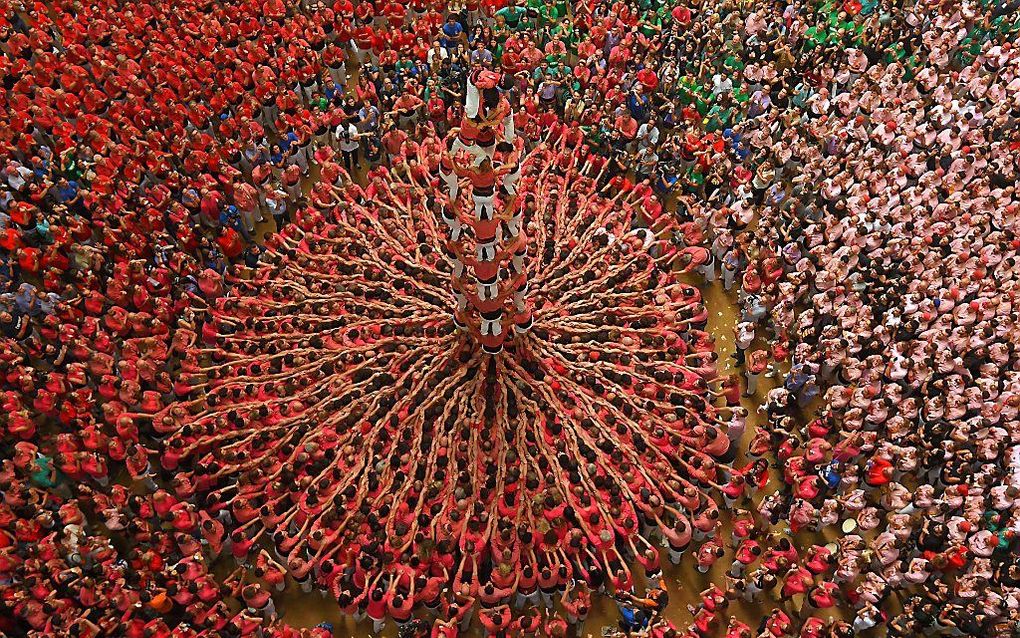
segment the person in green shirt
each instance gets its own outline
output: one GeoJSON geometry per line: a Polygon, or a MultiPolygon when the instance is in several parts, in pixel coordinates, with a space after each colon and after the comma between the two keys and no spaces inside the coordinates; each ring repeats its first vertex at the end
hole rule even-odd
{"type": "Polygon", "coordinates": [[[704,116],[708,111],[708,105],[711,98],[711,91],[701,86],[692,74],[688,74],[679,80],[677,88],[677,96],[680,103],[685,106],[693,104],[700,115],[704,116]]]}
{"type": "Polygon", "coordinates": [[[561,20],[565,18],[569,15],[569,10],[568,3],[564,0],[554,0],[554,2],[561,20]]]}
{"type": "Polygon", "coordinates": [[[535,33],[538,29],[538,14],[536,9],[526,9],[524,14],[521,17],[518,26],[515,30],[519,33],[535,33]]]}
{"type": "Polygon", "coordinates": [[[516,0],[510,0],[507,6],[499,10],[495,14],[496,17],[502,17],[507,27],[512,30],[517,30],[526,13],[526,9],[516,5],[516,0]]]}
{"type": "Polygon", "coordinates": [[[563,16],[560,12],[559,8],[553,3],[553,0],[545,0],[537,7],[539,15],[539,26],[548,26],[556,24],[563,16]]]}
{"type": "Polygon", "coordinates": [[[959,48],[957,54],[959,58],[964,65],[969,65],[981,52],[983,45],[989,34],[987,30],[979,26],[974,26],[960,42],[959,48]]]}
{"type": "Polygon", "coordinates": [[[737,76],[743,71],[745,65],[740,56],[735,51],[723,59],[723,67],[730,75],[737,76]]]}
{"type": "Polygon", "coordinates": [[[802,110],[807,108],[807,103],[811,96],[814,92],[811,86],[806,82],[800,82],[795,88],[791,100],[793,105],[802,110]]]}
{"type": "Polygon", "coordinates": [[[492,37],[493,41],[496,45],[496,52],[494,52],[497,58],[501,57],[504,45],[506,41],[509,37],[512,31],[508,26],[504,18],[500,16],[497,16],[492,31],[492,37]]]}
{"type": "Polygon", "coordinates": [[[426,85],[423,91],[422,99],[427,102],[436,92],[436,80],[433,76],[426,79],[426,85]]]}
{"type": "Polygon", "coordinates": [[[415,63],[410,59],[405,57],[401,57],[396,63],[395,68],[398,74],[405,74],[409,72],[413,67],[415,63]]]}
{"type": "Polygon", "coordinates": [[[72,149],[69,149],[60,156],[60,173],[70,181],[76,181],[81,182],[82,172],[77,160],[72,149]]]}
{"type": "Polygon", "coordinates": [[[46,488],[54,488],[59,482],[58,472],[51,458],[39,453],[30,468],[30,478],[33,483],[39,487],[46,488]]]}
{"type": "Polygon", "coordinates": [[[673,7],[665,3],[661,3],[656,5],[653,9],[664,25],[672,25],[672,16],[671,11],[673,7]]]}
{"type": "Polygon", "coordinates": [[[686,179],[687,188],[688,192],[701,192],[702,189],[705,182],[705,177],[697,163],[694,163],[687,172],[686,179]]]}
{"type": "Polygon", "coordinates": [[[531,72],[531,79],[536,85],[546,79],[556,79],[556,74],[550,67],[548,60],[544,60],[531,72]]]}
{"type": "Polygon", "coordinates": [[[811,26],[805,31],[802,45],[803,49],[809,51],[825,43],[827,36],[827,31],[821,24],[811,26]]]}
{"type": "Polygon", "coordinates": [[[579,37],[577,31],[568,17],[564,17],[550,29],[550,35],[554,37],[558,37],[565,45],[569,54],[573,55],[577,55],[577,45],[579,41],[579,37]]]}
{"type": "Polygon", "coordinates": [[[717,132],[730,127],[734,110],[732,98],[726,94],[719,95],[719,101],[710,107],[705,117],[705,127],[708,132],[717,132]]]}
{"type": "Polygon", "coordinates": [[[900,42],[897,42],[888,48],[885,58],[886,63],[902,60],[906,56],[906,52],[900,42]]]}
{"type": "Polygon", "coordinates": [[[643,16],[639,22],[638,29],[648,38],[653,38],[661,35],[663,30],[663,22],[661,17],[651,10],[644,12],[643,16]]]}

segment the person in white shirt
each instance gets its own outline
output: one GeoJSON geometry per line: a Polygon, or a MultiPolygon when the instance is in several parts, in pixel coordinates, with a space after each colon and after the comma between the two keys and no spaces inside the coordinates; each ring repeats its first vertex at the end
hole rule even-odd
{"type": "Polygon", "coordinates": [[[742,321],[735,328],[735,351],[733,355],[738,366],[744,365],[746,351],[752,344],[755,338],[755,325],[749,321],[742,321]]]}
{"type": "Polygon", "coordinates": [[[730,94],[733,87],[733,82],[728,76],[724,76],[721,74],[717,74],[713,76],[713,98],[717,97],[721,94],[730,94]]]}
{"type": "Polygon", "coordinates": [[[336,128],[335,136],[338,141],[340,150],[342,154],[345,166],[349,172],[352,172],[358,164],[358,151],[360,147],[360,139],[363,135],[359,132],[354,124],[350,123],[342,123],[336,128]]]}
{"type": "Polygon", "coordinates": [[[29,168],[13,160],[11,160],[4,169],[4,176],[11,189],[18,192],[22,191],[28,182],[33,176],[33,171],[29,168]]]}
{"type": "Polygon", "coordinates": [[[439,40],[435,40],[432,47],[427,51],[427,61],[429,65],[434,67],[449,57],[449,53],[446,48],[444,48],[439,40]]]}
{"type": "Polygon", "coordinates": [[[660,131],[656,123],[655,118],[651,118],[640,126],[637,133],[637,144],[639,150],[649,147],[654,147],[658,144],[660,137],[660,131]]]}

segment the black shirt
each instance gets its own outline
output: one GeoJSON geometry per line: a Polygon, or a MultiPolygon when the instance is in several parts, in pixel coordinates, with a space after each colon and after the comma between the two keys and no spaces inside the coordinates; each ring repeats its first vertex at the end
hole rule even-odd
{"type": "Polygon", "coordinates": [[[16,338],[20,331],[22,324],[22,318],[20,314],[15,313],[11,313],[11,317],[10,322],[0,318],[0,330],[7,338],[16,338]]]}

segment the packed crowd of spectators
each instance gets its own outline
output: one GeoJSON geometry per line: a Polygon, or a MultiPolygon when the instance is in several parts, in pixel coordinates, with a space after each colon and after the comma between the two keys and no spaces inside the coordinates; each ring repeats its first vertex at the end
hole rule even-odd
{"type": "MultiPolygon", "coordinates": [[[[726,173],[728,183],[687,186],[682,205],[710,244],[714,260],[703,271],[737,293],[742,313],[734,337],[749,390],[765,375],[783,381],[762,398],[768,426],[755,432],[748,453],[776,462],[783,481],[767,488],[755,516],[767,527],[742,539],[736,555],[753,577],[777,577],[784,597],[807,594],[798,618],[778,609],[779,628],[798,627],[813,611],[832,606],[853,610],[855,632],[882,624],[889,635],[1014,635],[1017,621],[1016,533],[1020,526],[1020,449],[1017,287],[1020,76],[1015,3],[879,7],[869,18],[846,2],[818,23],[789,7],[780,22],[754,12],[744,17],[741,60],[747,110],[722,124],[722,138],[747,150],[744,165],[726,173]],[[798,546],[778,569],[767,563],[768,552],[743,561],[738,554],[778,527],[787,535],[808,531],[838,542],[827,563],[798,546]]],[[[719,113],[722,79],[715,79],[704,115],[708,127],[719,113]]],[[[723,163],[718,155],[707,163],[709,176],[723,163]]]]}
{"type": "MultiPolygon", "coordinates": [[[[706,574],[720,561],[729,565],[682,621],[657,609],[662,600],[626,599],[633,583],[618,575],[528,575],[539,586],[522,599],[517,585],[453,597],[438,576],[424,578],[415,595],[396,577],[378,599],[352,556],[345,575],[363,590],[339,601],[352,616],[409,618],[441,593],[436,623],[411,629],[453,636],[475,610],[487,632],[560,635],[584,619],[594,591],[617,591],[627,631],[663,636],[849,636],[879,625],[891,635],[1012,636],[1020,614],[1020,565],[1016,561],[1020,476],[1017,262],[1020,54],[1013,44],[1020,27],[1016,0],[965,2],[576,2],[319,2],[58,0],[33,4],[3,0],[0,5],[0,365],[3,407],[0,477],[0,632],[37,636],[329,636],[329,626],[299,629],[280,622],[272,595],[289,583],[311,589],[321,566],[282,560],[235,527],[275,512],[217,510],[198,496],[207,487],[176,477],[175,451],[164,442],[177,416],[208,404],[190,376],[188,350],[216,335],[206,309],[261,263],[264,218],[281,228],[351,198],[370,203],[391,173],[424,185],[435,179],[438,140],[461,120],[467,75],[481,65],[501,70],[524,139],[578,146],[600,170],[607,194],[650,186],[664,199],[676,199],[681,259],[739,296],[738,359],[746,377],[712,384],[733,415],[727,433],[736,448],[744,434],[740,391],[759,397],[768,422],[748,434],[750,463],[725,479],[723,502],[690,502],[712,533],[722,510],[732,537],[689,529],[647,533],[678,563],[685,553],[706,574]],[[759,627],[749,627],[726,608],[743,600],[769,605],[759,627]],[[783,380],[763,397],[757,383],[766,374],[783,380]],[[514,612],[526,600],[548,608],[540,614],[514,612]]],[[[656,575],[658,555],[619,548],[656,575]]],[[[648,196],[648,222],[668,213],[648,196]]]]}

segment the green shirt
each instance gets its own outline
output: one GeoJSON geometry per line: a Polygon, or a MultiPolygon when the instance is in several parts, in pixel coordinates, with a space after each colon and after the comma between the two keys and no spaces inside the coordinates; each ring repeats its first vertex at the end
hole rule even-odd
{"type": "Polygon", "coordinates": [[[708,96],[712,95],[710,91],[706,91],[693,77],[688,75],[680,78],[677,88],[677,95],[679,102],[685,106],[693,104],[702,117],[708,112],[708,96]]]}
{"type": "Polygon", "coordinates": [[[538,7],[539,17],[539,23],[542,25],[548,25],[557,23],[563,16],[559,9],[556,5],[548,4],[543,4],[538,7]]]}
{"type": "Polygon", "coordinates": [[[523,7],[515,6],[508,6],[497,11],[495,15],[503,17],[508,27],[515,30],[519,25],[520,22],[526,11],[523,7]]]}
{"type": "Polygon", "coordinates": [[[642,19],[639,24],[639,29],[645,36],[650,38],[660,33],[663,24],[662,19],[650,11],[642,19]]]}
{"type": "Polygon", "coordinates": [[[907,55],[901,43],[896,42],[887,51],[885,58],[886,62],[892,62],[901,60],[907,55]]]}
{"type": "Polygon", "coordinates": [[[731,54],[724,59],[723,64],[724,68],[738,72],[743,71],[745,65],[741,59],[741,58],[734,54],[731,54]]]}
{"type": "Polygon", "coordinates": [[[728,128],[730,122],[732,117],[733,109],[730,107],[725,107],[717,104],[709,108],[707,115],[706,131],[715,132],[728,128]]]}
{"type": "Polygon", "coordinates": [[[65,177],[70,181],[81,181],[82,172],[73,153],[68,153],[61,157],[61,164],[59,173],[65,177]]]}
{"type": "Polygon", "coordinates": [[[701,173],[696,164],[688,172],[687,178],[690,184],[697,186],[704,184],[705,180],[705,176],[701,173]]]}
{"type": "Polygon", "coordinates": [[[827,35],[822,27],[816,25],[807,29],[804,34],[804,48],[810,50],[824,43],[827,35]]]}
{"type": "Polygon", "coordinates": [[[31,481],[40,487],[48,488],[56,486],[59,477],[55,480],[51,479],[52,463],[52,459],[48,457],[40,455],[35,459],[34,466],[37,468],[30,475],[31,481]]]}
{"type": "Polygon", "coordinates": [[[550,35],[558,35],[566,47],[568,52],[576,55],[579,40],[577,32],[569,22],[565,23],[561,22],[550,28],[550,35]]]}

